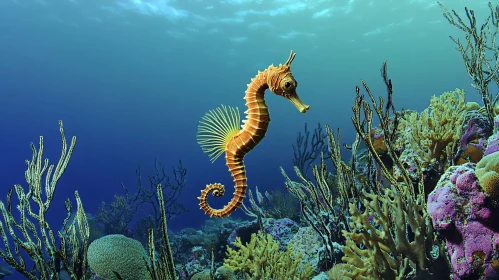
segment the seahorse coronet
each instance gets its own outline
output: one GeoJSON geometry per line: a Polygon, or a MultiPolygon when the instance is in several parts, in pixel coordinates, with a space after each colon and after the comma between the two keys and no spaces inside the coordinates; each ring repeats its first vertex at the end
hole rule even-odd
{"type": "Polygon", "coordinates": [[[273,64],[263,71],[259,71],[247,86],[244,98],[246,102],[246,118],[242,122],[242,128],[237,132],[234,121],[236,117],[232,114],[234,110],[229,107],[224,107],[224,111],[207,117],[215,116],[219,126],[227,131],[224,138],[219,131],[209,130],[215,126],[204,123],[197,131],[203,133],[198,141],[204,150],[216,155],[215,160],[219,153],[225,152],[226,163],[233,178],[235,191],[230,202],[220,209],[215,209],[210,206],[207,201],[209,193],[216,197],[224,196],[225,190],[223,185],[219,183],[208,184],[198,197],[200,208],[211,217],[223,218],[228,216],[240,207],[246,195],[247,181],[244,159],[245,155],[257,146],[265,136],[270,122],[269,112],[265,102],[264,95],[267,89],[288,99],[303,113],[309,109],[308,105],[303,104],[296,94],[295,88],[296,82],[291,74],[290,66],[296,54],[292,50],[289,57],[284,65],[280,64],[276,68],[273,64]],[[281,81],[285,78],[294,80],[293,89],[282,88],[281,81]],[[220,143],[224,143],[223,150],[213,151],[212,147],[220,147],[220,143]],[[290,96],[290,89],[294,99],[289,98],[290,96]],[[216,142],[223,138],[223,142],[216,142]],[[210,135],[215,135],[210,140],[210,135]],[[230,119],[224,119],[227,115],[230,119]]]}

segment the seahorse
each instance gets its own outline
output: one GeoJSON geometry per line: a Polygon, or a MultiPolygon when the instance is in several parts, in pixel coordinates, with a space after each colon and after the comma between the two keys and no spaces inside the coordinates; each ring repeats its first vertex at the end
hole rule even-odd
{"type": "Polygon", "coordinates": [[[224,218],[240,207],[246,195],[247,181],[244,158],[247,153],[256,147],[265,136],[270,122],[269,112],[264,97],[265,92],[268,88],[273,93],[288,99],[302,113],[307,112],[310,107],[302,102],[296,91],[298,84],[292,74],[290,67],[296,55],[292,50],[289,57],[284,65],[275,66],[271,64],[264,72],[259,71],[255,78],[251,79],[251,83],[247,85],[245,96],[247,110],[245,111],[246,117],[241,127],[238,108],[221,105],[221,107],[208,111],[202,118],[198,126],[197,139],[201,147],[209,156],[212,163],[225,152],[226,164],[233,178],[235,191],[229,203],[220,209],[214,209],[207,203],[207,197],[210,192],[216,197],[222,196],[226,190],[221,183],[208,184],[199,197],[199,207],[210,217],[224,218]]]}

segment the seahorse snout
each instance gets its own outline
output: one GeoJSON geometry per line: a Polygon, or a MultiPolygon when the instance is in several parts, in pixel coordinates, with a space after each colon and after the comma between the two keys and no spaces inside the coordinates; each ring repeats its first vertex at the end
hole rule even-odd
{"type": "Polygon", "coordinates": [[[310,106],[305,104],[298,96],[297,94],[294,94],[288,97],[288,98],[291,102],[301,113],[305,113],[309,110],[310,106]]]}

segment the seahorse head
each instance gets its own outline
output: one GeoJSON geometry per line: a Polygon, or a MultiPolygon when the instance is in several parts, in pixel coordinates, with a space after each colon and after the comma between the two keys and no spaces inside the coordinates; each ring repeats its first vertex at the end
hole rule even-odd
{"type": "Polygon", "coordinates": [[[294,106],[302,113],[305,113],[310,107],[302,102],[297,93],[296,90],[298,83],[292,74],[290,66],[296,55],[292,50],[288,59],[284,65],[280,64],[279,66],[272,66],[267,69],[269,72],[267,76],[267,84],[269,85],[269,89],[275,94],[283,97],[291,101],[294,106]]]}

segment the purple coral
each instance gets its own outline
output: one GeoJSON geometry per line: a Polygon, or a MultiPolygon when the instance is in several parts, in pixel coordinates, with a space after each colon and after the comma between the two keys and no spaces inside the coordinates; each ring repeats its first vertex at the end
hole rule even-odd
{"type": "Polygon", "coordinates": [[[499,115],[495,117],[494,122],[494,130],[497,131],[496,133],[489,137],[488,142],[487,148],[484,155],[485,156],[493,153],[499,151],[499,119],[499,115]]]}
{"type": "Polygon", "coordinates": [[[428,211],[432,218],[434,228],[442,234],[446,240],[447,248],[453,270],[453,279],[499,279],[499,273],[492,267],[492,262],[499,259],[499,252],[495,249],[499,242],[499,228],[494,223],[499,216],[499,211],[491,206],[482,190],[474,173],[475,163],[468,163],[461,166],[454,166],[449,168],[439,181],[436,188],[431,192],[428,198],[428,211]]]}
{"type": "Polygon", "coordinates": [[[460,147],[462,151],[465,151],[468,147],[470,145],[480,150],[485,151],[485,143],[487,139],[492,133],[492,129],[489,123],[487,118],[480,114],[476,114],[469,119],[466,130],[460,140],[460,147]]]}
{"type": "Polygon", "coordinates": [[[276,240],[280,242],[280,249],[283,250],[286,248],[290,241],[297,232],[299,228],[298,224],[292,220],[287,218],[277,219],[269,218],[264,221],[264,226],[263,231],[271,235],[276,240]]]}

